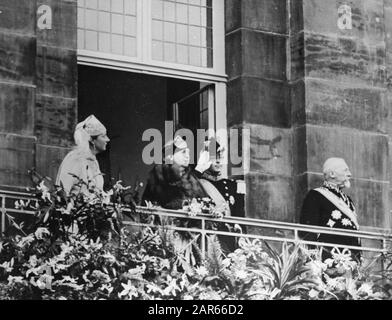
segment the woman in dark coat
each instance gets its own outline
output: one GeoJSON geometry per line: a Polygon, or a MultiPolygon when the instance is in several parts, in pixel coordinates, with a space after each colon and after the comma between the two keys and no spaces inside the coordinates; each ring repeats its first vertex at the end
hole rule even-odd
{"type": "Polygon", "coordinates": [[[156,164],[149,174],[146,187],[142,199],[142,204],[149,202],[167,209],[182,209],[185,201],[195,198],[203,198],[208,197],[195,173],[189,166],[190,157],[189,156],[189,149],[186,143],[181,137],[177,136],[175,139],[164,147],[164,151],[169,150],[171,146],[174,150],[172,155],[168,155],[164,160],[168,160],[163,164],[156,164]]]}

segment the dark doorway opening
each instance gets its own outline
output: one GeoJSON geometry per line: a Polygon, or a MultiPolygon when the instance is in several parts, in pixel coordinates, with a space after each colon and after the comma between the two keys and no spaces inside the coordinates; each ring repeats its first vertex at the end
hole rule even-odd
{"type": "MultiPolygon", "coordinates": [[[[149,143],[142,141],[143,132],[150,128],[158,129],[162,134],[164,142],[165,121],[173,120],[173,104],[199,90],[202,86],[200,82],[169,78],[114,70],[89,66],[79,65],[78,70],[78,118],[80,122],[92,113],[106,126],[111,141],[107,151],[97,156],[101,170],[105,175],[105,187],[108,188],[115,181],[122,180],[125,185],[134,185],[136,181],[144,183],[151,168],[142,161],[143,148],[149,143]]],[[[197,98],[187,105],[189,112],[186,125],[200,126],[200,120],[196,111],[200,109],[200,102],[197,98]]]]}

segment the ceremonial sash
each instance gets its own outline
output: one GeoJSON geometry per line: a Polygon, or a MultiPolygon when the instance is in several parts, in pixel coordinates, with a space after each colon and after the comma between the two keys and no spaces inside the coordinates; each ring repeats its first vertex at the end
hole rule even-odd
{"type": "Polygon", "coordinates": [[[359,226],[356,213],[350,209],[346,203],[340,198],[330,191],[324,188],[318,188],[314,190],[318,192],[321,194],[331,202],[343,213],[352,220],[359,230],[359,226]]]}
{"type": "MultiPolygon", "coordinates": [[[[219,208],[221,206],[227,203],[222,195],[212,183],[205,179],[201,179],[199,180],[202,186],[208,195],[215,203],[219,208]]],[[[227,215],[231,215],[230,211],[227,215]]]]}

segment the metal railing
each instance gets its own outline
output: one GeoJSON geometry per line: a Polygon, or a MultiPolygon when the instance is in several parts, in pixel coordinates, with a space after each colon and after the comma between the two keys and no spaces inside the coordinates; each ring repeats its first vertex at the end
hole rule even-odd
{"type": "MultiPolygon", "coordinates": [[[[155,208],[137,207],[137,213],[146,214],[169,218],[185,219],[199,222],[200,227],[186,228],[174,225],[167,225],[162,227],[178,231],[187,231],[193,233],[197,233],[201,235],[201,246],[202,254],[205,255],[206,245],[206,236],[211,235],[219,235],[239,238],[258,239],[267,241],[295,243],[300,242],[307,245],[311,245],[327,247],[335,247],[359,250],[364,252],[386,254],[392,247],[392,230],[382,229],[378,232],[355,230],[332,229],[327,227],[322,227],[275,221],[236,217],[214,218],[206,214],[200,214],[196,216],[190,216],[185,211],[170,210],[159,208],[155,208]],[[339,236],[345,236],[359,238],[366,244],[361,247],[320,242],[308,241],[302,240],[299,235],[300,232],[304,232],[320,234],[329,234],[339,236]],[[208,223],[219,223],[237,225],[247,232],[241,233],[208,229],[208,223]]],[[[123,224],[133,226],[152,226],[138,222],[125,221],[123,224]]]]}
{"type": "MultiPolygon", "coordinates": [[[[388,229],[381,229],[377,232],[372,231],[360,230],[353,231],[336,229],[285,222],[236,217],[214,218],[206,214],[200,214],[196,216],[190,216],[187,212],[178,210],[169,210],[161,208],[157,208],[137,207],[136,214],[152,215],[171,220],[171,224],[167,225],[153,225],[157,228],[165,228],[177,231],[184,231],[201,235],[200,243],[202,255],[205,256],[207,236],[212,235],[225,236],[238,238],[259,239],[267,241],[295,243],[301,241],[303,244],[327,247],[335,247],[360,250],[364,252],[384,254],[392,249],[392,230],[388,229]],[[307,241],[301,240],[299,234],[301,232],[353,237],[361,239],[363,243],[361,247],[319,242],[307,241]],[[238,225],[244,232],[241,233],[221,230],[215,230],[210,227],[213,223],[218,224],[238,225]],[[191,228],[184,227],[178,222],[184,220],[193,221],[191,228]]],[[[34,211],[16,209],[14,204],[16,200],[31,201],[35,201],[31,194],[11,191],[0,191],[0,197],[1,231],[3,232],[6,227],[6,215],[24,214],[29,215],[34,214],[34,211]]],[[[125,226],[142,227],[151,227],[151,224],[143,223],[139,221],[130,221],[129,219],[123,222],[125,226]]],[[[131,214],[130,210],[124,209],[130,213],[131,214]]]]}

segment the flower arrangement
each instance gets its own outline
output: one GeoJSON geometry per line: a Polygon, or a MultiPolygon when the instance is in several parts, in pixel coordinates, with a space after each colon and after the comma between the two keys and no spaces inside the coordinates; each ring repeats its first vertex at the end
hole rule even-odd
{"type": "MultiPolygon", "coordinates": [[[[258,300],[296,300],[355,299],[359,300],[378,299],[391,299],[392,295],[390,271],[392,264],[391,254],[381,257],[386,268],[385,273],[378,273],[357,264],[346,251],[332,250],[332,258],[322,262],[318,251],[310,251],[300,244],[283,244],[281,248],[275,248],[260,240],[251,240],[245,237],[239,240],[237,249],[227,255],[223,254],[219,239],[214,236],[208,236],[206,257],[195,264],[186,263],[182,254],[174,248],[175,233],[168,228],[151,226],[139,228],[137,233],[121,224],[125,207],[135,208],[138,193],[117,183],[108,193],[94,192],[90,195],[74,194],[67,197],[60,187],[51,187],[46,179],[40,179],[36,190],[36,201],[17,203],[19,207],[31,206],[37,212],[35,224],[24,230],[24,234],[8,235],[0,239],[0,299],[63,299],[92,300],[101,299],[150,300],[154,299],[215,300],[247,299],[258,300]],[[340,269],[339,274],[330,274],[331,267],[340,269]]],[[[196,210],[207,210],[203,205],[196,210]]],[[[16,231],[24,229],[19,226],[16,231]]]]}

